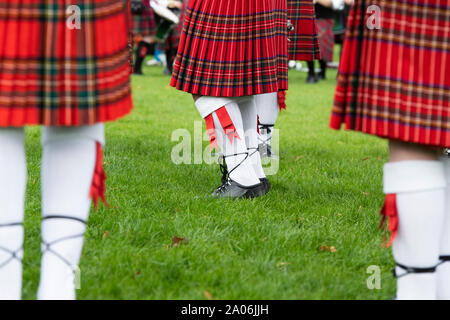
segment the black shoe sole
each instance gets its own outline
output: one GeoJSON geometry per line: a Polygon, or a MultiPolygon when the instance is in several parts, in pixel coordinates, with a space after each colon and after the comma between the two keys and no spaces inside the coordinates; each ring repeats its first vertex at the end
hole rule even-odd
{"type": "Polygon", "coordinates": [[[264,190],[264,194],[267,194],[270,190],[271,187],[270,182],[268,178],[264,178],[260,179],[260,180],[263,185],[264,190]]]}
{"type": "Polygon", "coordinates": [[[270,183],[268,179],[266,178],[262,178],[264,179],[260,179],[261,183],[260,185],[255,187],[255,188],[250,189],[244,196],[244,198],[252,199],[254,198],[261,197],[267,194],[270,190],[270,183]]]}
{"type": "Polygon", "coordinates": [[[317,76],[311,77],[313,76],[308,76],[308,79],[307,77],[306,83],[311,84],[318,83],[319,80],[318,80],[317,76]]]}
{"type": "Polygon", "coordinates": [[[230,200],[237,199],[251,199],[253,198],[262,196],[263,185],[264,184],[260,183],[252,187],[248,187],[240,185],[234,182],[232,183],[234,183],[243,191],[242,195],[236,196],[225,196],[222,194],[216,194],[216,192],[212,193],[212,197],[216,199],[232,199],[230,200]]]}
{"type": "Polygon", "coordinates": [[[253,199],[259,197],[261,197],[265,195],[264,188],[264,186],[261,182],[261,184],[253,188],[248,190],[247,193],[242,197],[248,199],[253,199]]]}

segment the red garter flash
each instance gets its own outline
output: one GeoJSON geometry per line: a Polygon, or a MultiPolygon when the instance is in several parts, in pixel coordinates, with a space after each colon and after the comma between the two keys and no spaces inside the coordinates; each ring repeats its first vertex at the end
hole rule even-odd
{"type": "Polygon", "coordinates": [[[282,111],[280,110],[286,109],[286,91],[284,90],[280,91],[278,91],[278,102],[279,110],[282,111]]]}
{"type": "Polygon", "coordinates": [[[396,201],[396,194],[387,194],[384,205],[380,213],[382,217],[379,227],[381,230],[386,223],[386,219],[389,218],[388,230],[391,234],[389,239],[386,244],[386,235],[384,235],[383,246],[386,247],[390,247],[397,236],[399,223],[397,206],[396,201]]]}
{"type": "Polygon", "coordinates": [[[216,113],[225,133],[228,137],[231,143],[232,143],[234,138],[240,139],[240,138],[234,125],[229,115],[225,106],[216,111],[216,113]]]}
{"type": "Polygon", "coordinates": [[[210,141],[210,150],[212,150],[215,148],[219,149],[218,148],[218,146],[214,121],[212,114],[210,114],[205,118],[207,133],[209,137],[210,141]]]}
{"type": "Polygon", "coordinates": [[[105,183],[106,179],[106,175],[104,171],[103,162],[103,152],[101,144],[97,142],[96,145],[96,161],[93,178],[90,191],[90,197],[93,201],[96,209],[98,206],[99,199],[101,199],[104,204],[108,206],[106,199],[106,187],[105,183]]]}
{"type": "Polygon", "coordinates": [[[148,49],[144,46],[143,46],[140,51],[139,53],[139,57],[143,58],[147,55],[148,51],[148,49]]]}
{"type": "Polygon", "coordinates": [[[261,122],[260,124],[260,119],[258,114],[257,116],[257,132],[259,136],[260,132],[260,129],[259,129],[261,122]]]}

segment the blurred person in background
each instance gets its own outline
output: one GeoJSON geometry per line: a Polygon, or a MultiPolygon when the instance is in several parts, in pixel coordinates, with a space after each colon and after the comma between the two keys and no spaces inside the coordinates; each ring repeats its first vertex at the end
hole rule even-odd
{"type": "MultiPolygon", "coordinates": [[[[288,53],[290,61],[308,61],[314,64],[314,60],[321,58],[315,16],[315,9],[313,0],[288,0],[288,27],[289,31],[288,42],[288,53]]],[[[286,90],[279,90],[281,91],[265,94],[255,96],[258,116],[258,129],[259,149],[261,157],[278,158],[274,152],[271,144],[275,125],[280,111],[286,108],[286,90]]]]}
{"type": "Polygon", "coordinates": [[[319,74],[316,74],[314,61],[308,61],[308,70],[307,83],[316,83],[320,80],[325,80],[326,76],[327,64],[333,61],[334,55],[335,38],[333,30],[335,25],[335,21],[338,11],[343,11],[345,4],[345,0],[314,0],[317,22],[320,46],[321,54],[321,59],[319,60],[320,66],[320,70],[319,74]]]}
{"type": "Polygon", "coordinates": [[[143,62],[147,55],[155,54],[155,45],[157,41],[156,37],[157,27],[154,13],[149,4],[149,0],[131,0],[131,7],[133,18],[133,26],[134,42],[136,46],[134,64],[134,74],[143,75],[142,66],[143,62]]]}

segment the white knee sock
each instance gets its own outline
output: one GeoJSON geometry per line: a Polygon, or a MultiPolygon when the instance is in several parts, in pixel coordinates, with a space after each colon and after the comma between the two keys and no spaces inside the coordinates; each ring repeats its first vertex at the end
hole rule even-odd
{"type": "Polygon", "coordinates": [[[255,172],[259,179],[261,179],[266,177],[261,163],[261,159],[258,147],[257,119],[257,114],[255,101],[254,97],[252,97],[239,103],[239,107],[241,112],[243,123],[244,130],[246,134],[246,139],[248,150],[253,167],[255,172]]]}
{"type": "Polygon", "coordinates": [[[1,128],[0,131],[0,300],[16,300],[21,299],[22,275],[22,265],[21,261],[23,254],[22,246],[23,244],[23,234],[24,200],[26,185],[26,165],[24,143],[24,128],[1,128]]]}
{"type": "MultiPolygon", "coordinates": [[[[202,97],[197,100],[196,105],[200,113],[206,119],[211,114],[213,120],[216,133],[217,142],[225,158],[229,173],[230,179],[244,186],[253,186],[259,184],[260,181],[254,170],[248,154],[243,125],[242,116],[237,102],[232,99],[217,98],[211,97],[202,97]],[[238,136],[226,135],[221,121],[218,116],[223,116],[226,110],[238,136]],[[212,113],[206,114],[212,110],[214,110],[212,113]],[[226,102],[225,106],[220,104],[226,102]]],[[[236,99],[238,102],[240,99],[236,99]]]]}
{"type": "MultiPolygon", "coordinates": [[[[440,161],[404,161],[385,164],[384,169],[384,193],[396,195],[398,216],[398,234],[393,243],[393,253],[396,262],[407,267],[416,268],[433,268],[438,264],[440,232],[444,216],[445,191],[446,183],[444,176],[444,167],[440,161]]],[[[408,299],[436,299],[436,272],[406,274],[404,269],[396,267],[397,275],[405,275],[399,277],[397,281],[397,299],[401,300],[408,299]]]]}
{"type": "Polygon", "coordinates": [[[42,249],[41,274],[38,298],[42,300],[53,299],[63,300],[70,299],[75,299],[75,281],[77,276],[84,273],[77,270],[83,243],[83,235],[86,229],[85,222],[87,221],[91,204],[90,191],[93,180],[97,156],[97,143],[104,143],[104,128],[102,124],[92,126],[73,128],[43,128],[43,153],[41,174],[42,178],[42,212],[43,216],[42,231],[42,249]]]}
{"type": "Polygon", "coordinates": [[[268,124],[273,125],[276,123],[279,112],[278,98],[278,94],[276,93],[272,93],[257,95],[255,97],[255,101],[258,115],[259,119],[262,124],[268,124]]]}
{"type": "Polygon", "coordinates": [[[273,128],[276,122],[279,112],[278,98],[278,94],[276,93],[263,94],[255,96],[255,101],[260,124],[259,126],[260,138],[261,142],[265,142],[270,146],[273,128]]]}
{"type": "MultiPolygon", "coordinates": [[[[447,189],[446,190],[446,198],[445,215],[444,222],[442,227],[442,231],[440,247],[440,256],[450,257],[450,159],[447,158],[443,160],[446,172],[447,189]]],[[[445,261],[438,267],[437,272],[437,298],[444,300],[450,300],[450,261],[445,261]]]]}

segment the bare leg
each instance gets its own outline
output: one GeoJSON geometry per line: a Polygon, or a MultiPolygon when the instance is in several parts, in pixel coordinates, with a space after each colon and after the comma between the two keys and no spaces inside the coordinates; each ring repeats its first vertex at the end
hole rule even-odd
{"type": "Polygon", "coordinates": [[[400,142],[395,140],[389,140],[389,162],[393,162],[413,160],[438,160],[439,158],[440,149],[434,148],[429,147],[416,144],[400,142]]]}

